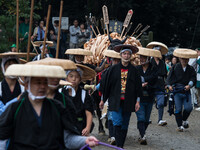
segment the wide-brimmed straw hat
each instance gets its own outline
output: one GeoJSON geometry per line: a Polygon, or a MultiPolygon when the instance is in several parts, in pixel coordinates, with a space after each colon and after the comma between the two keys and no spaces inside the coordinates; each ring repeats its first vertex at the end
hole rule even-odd
{"type": "Polygon", "coordinates": [[[118,45],[114,47],[114,51],[121,53],[120,52],[121,50],[125,49],[129,49],[133,52],[131,53],[134,54],[138,52],[138,48],[137,47],[132,45],[127,45],[121,44],[119,45],[118,45]]]}
{"type": "Polygon", "coordinates": [[[81,77],[81,80],[84,81],[85,81],[95,78],[96,74],[96,72],[92,69],[91,68],[81,64],[76,64],[77,67],[80,68],[83,73],[81,77]]]}
{"type": "Polygon", "coordinates": [[[19,60],[20,64],[24,64],[28,62],[24,59],[19,58],[19,60]]]}
{"type": "Polygon", "coordinates": [[[83,49],[77,48],[79,49],[67,49],[65,53],[66,54],[67,54],[70,55],[68,54],[73,55],[81,55],[88,56],[92,56],[93,54],[91,51],[83,49]]]}
{"type": "Polygon", "coordinates": [[[69,82],[64,80],[60,80],[59,85],[66,86],[68,86],[66,85],[72,86],[72,83],[69,82]]]}
{"type": "Polygon", "coordinates": [[[139,47],[139,52],[138,50],[137,55],[141,55],[145,56],[154,57],[162,58],[161,52],[158,50],[151,49],[142,47],[139,47]]]}
{"type": "Polygon", "coordinates": [[[181,58],[187,58],[185,59],[193,58],[197,58],[198,56],[197,52],[193,50],[189,49],[181,48],[177,48],[179,49],[175,49],[173,53],[174,56],[181,58]]]}
{"type": "MultiPolygon", "coordinates": [[[[34,47],[39,47],[45,42],[43,41],[36,41],[32,43],[34,47]]],[[[46,41],[46,45],[49,47],[52,47],[54,45],[53,42],[54,41],[46,41]]]]}
{"type": "Polygon", "coordinates": [[[120,53],[116,52],[113,50],[105,50],[103,53],[103,55],[111,58],[115,58],[120,59],[121,57],[120,58],[120,53]]]}
{"type": "Polygon", "coordinates": [[[69,60],[62,59],[50,58],[44,58],[46,59],[37,60],[39,61],[34,61],[27,63],[27,65],[32,64],[45,65],[60,66],[65,70],[70,70],[77,69],[77,67],[73,61],[69,60]]]}
{"type": "Polygon", "coordinates": [[[17,64],[13,64],[8,67],[5,73],[5,76],[14,76],[31,77],[39,77],[56,78],[65,78],[66,76],[65,72],[63,68],[59,66],[55,66],[41,65],[29,65],[17,64]]]}
{"type": "Polygon", "coordinates": [[[168,47],[164,44],[160,42],[151,42],[145,47],[152,49],[156,46],[158,46],[162,49],[160,50],[162,55],[165,55],[168,51],[168,47]]]}
{"type": "MultiPolygon", "coordinates": [[[[27,53],[23,53],[13,52],[6,52],[4,53],[0,53],[0,58],[12,56],[25,57],[27,56],[27,53]]],[[[29,56],[32,56],[30,57],[35,56],[37,55],[34,53],[30,53],[29,56]]]]}

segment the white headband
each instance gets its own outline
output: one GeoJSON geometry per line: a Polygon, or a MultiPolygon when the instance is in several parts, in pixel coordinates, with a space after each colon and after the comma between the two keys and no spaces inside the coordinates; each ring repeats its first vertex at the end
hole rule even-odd
{"type": "Polygon", "coordinates": [[[129,51],[132,55],[132,50],[130,49],[122,49],[120,52],[120,54],[126,51],[129,51]]]}
{"type": "Polygon", "coordinates": [[[82,78],[83,72],[80,68],[78,68],[74,70],[70,70],[66,71],[66,75],[68,76],[70,72],[75,71],[77,71],[82,78]]]}

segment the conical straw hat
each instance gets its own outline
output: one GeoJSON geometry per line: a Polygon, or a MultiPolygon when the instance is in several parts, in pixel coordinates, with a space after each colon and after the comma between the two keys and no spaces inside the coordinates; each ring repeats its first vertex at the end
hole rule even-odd
{"type": "Polygon", "coordinates": [[[161,52],[158,50],[151,49],[142,47],[139,47],[139,53],[138,51],[137,55],[141,55],[146,56],[155,57],[162,58],[161,52]]]}
{"type": "Polygon", "coordinates": [[[82,70],[83,72],[81,80],[84,81],[86,81],[92,79],[96,77],[96,72],[92,69],[84,65],[80,64],[76,64],[76,66],[82,70]]]}
{"type": "Polygon", "coordinates": [[[177,48],[179,49],[175,49],[173,53],[174,56],[181,58],[188,58],[186,59],[193,58],[197,58],[198,56],[197,52],[193,50],[189,49],[181,48],[177,48]]]}
{"type": "Polygon", "coordinates": [[[156,46],[160,46],[161,47],[161,51],[160,49],[162,55],[165,55],[168,51],[168,47],[164,44],[160,42],[151,42],[145,47],[152,49],[156,46]]]}
{"type": "Polygon", "coordinates": [[[121,53],[116,52],[113,50],[105,50],[103,53],[103,55],[108,57],[113,58],[121,59],[120,54],[121,53]]]}
{"type": "MultiPolygon", "coordinates": [[[[36,41],[32,43],[34,45],[32,46],[39,47],[40,47],[42,43],[43,45],[44,41],[36,41]]],[[[52,47],[54,45],[53,42],[54,41],[46,41],[46,45],[47,43],[48,47],[52,47]]]]}
{"type": "Polygon", "coordinates": [[[91,56],[93,55],[91,51],[83,49],[79,49],[81,48],[77,49],[67,49],[65,53],[65,54],[78,55],[91,56]]]}
{"type": "Polygon", "coordinates": [[[46,59],[37,60],[39,61],[34,61],[27,63],[27,65],[31,64],[46,65],[60,66],[65,70],[70,70],[77,69],[77,68],[74,62],[70,60],[61,59],[49,58],[44,58],[46,59]]]}
{"type": "Polygon", "coordinates": [[[41,65],[29,65],[17,64],[13,64],[8,67],[5,73],[5,76],[14,76],[31,77],[39,77],[56,78],[65,78],[66,76],[65,72],[63,68],[59,66],[55,66],[41,65]]]}
{"type": "MultiPolygon", "coordinates": [[[[0,53],[0,58],[12,56],[25,57],[27,56],[27,53],[23,53],[13,52],[6,52],[4,53],[0,53]]],[[[36,54],[34,53],[30,53],[29,57],[30,56],[36,56],[36,54]]]]}
{"type": "Polygon", "coordinates": [[[59,85],[61,85],[65,86],[70,85],[71,86],[73,84],[69,82],[64,80],[60,80],[59,85]]]}

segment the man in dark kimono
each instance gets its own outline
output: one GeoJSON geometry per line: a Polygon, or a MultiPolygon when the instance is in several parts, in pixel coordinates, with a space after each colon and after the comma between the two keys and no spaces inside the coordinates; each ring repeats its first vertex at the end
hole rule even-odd
{"type": "Polygon", "coordinates": [[[189,65],[188,66],[189,58],[193,58],[197,57],[197,53],[196,52],[192,50],[182,49],[176,49],[173,54],[175,56],[179,57],[180,62],[173,66],[168,76],[167,80],[167,84],[170,91],[174,93],[175,109],[175,116],[178,128],[177,131],[182,132],[185,130],[183,129],[189,128],[189,124],[187,120],[193,108],[192,106],[190,88],[192,88],[196,83],[196,73],[193,67],[189,65]],[[184,109],[182,108],[184,105],[184,109]]]}
{"type": "Polygon", "coordinates": [[[91,146],[96,145],[97,140],[92,137],[87,138],[85,137],[76,136],[78,133],[77,129],[70,121],[67,111],[61,103],[52,99],[46,98],[47,86],[48,86],[47,77],[64,78],[65,74],[64,70],[58,66],[29,65],[12,65],[6,71],[5,75],[22,76],[26,76],[25,83],[25,88],[28,90],[21,97],[19,101],[12,103],[0,117],[0,146],[6,139],[10,139],[8,150],[27,150],[27,149],[31,150],[35,149],[40,150],[62,150],[66,147],[70,149],[78,149],[86,143],[91,146]],[[12,70],[15,68],[15,71],[12,70]],[[45,73],[48,71],[48,74],[45,73]]]}
{"type": "MultiPolygon", "coordinates": [[[[138,48],[134,46],[128,45],[119,45],[114,48],[115,52],[120,52],[121,59],[120,63],[110,67],[103,77],[105,79],[102,79],[103,83],[99,83],[104,86],[102,90],[103,98],[104,103],[108,98],[109,111],[113,112],[112,113],[112,119],[114,127],[116,143],[118,147],[123,147],[126,137],[128,129],[131,113],[132,112],[138,111],[140,107],[140,97],[142,94],[142,87],[140,75],[135,67],[131,65],[130,61],[131,57],[132,54],[137,52],[138,48]]],[[[104,104],[103,103],[102,100],[100,106],[104,104]]]]}

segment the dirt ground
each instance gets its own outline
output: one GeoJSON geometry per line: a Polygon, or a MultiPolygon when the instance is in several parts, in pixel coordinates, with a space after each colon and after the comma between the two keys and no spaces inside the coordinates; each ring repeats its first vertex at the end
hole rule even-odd
{"type": "MultiPolygon", "coordinates": [[[[174,116],[170,116],[167,112],[167,108],[165,106],[165,111],[164,115],[163,120],[167,120],[168,124],[167,126],[163,127],[157,125],[157,121],[158,115],[157,110],[154,106],[151,116],[152,124],[150,124],[147,130],[146,137],[147,135],[147,141],[148,145],[140,145],[138,141],[139,135],[139,133],[136,126],[137,120],[135,113],[132,113],[131,119],[130,121],[128,133],[124,148],[127,150],[181,150],[200,150],[200,111],[193,110],[189,118],[189,128],[183,132],[177,132],[176,129],[177,127],[174,116]]],[[[95,126],[94,130],[92,134],[96,137],[101,141],[107,143],[108,135],[108,131],[106,128],[106,134],[107,135],[103,136],[98,135],[98,123],[96,118],[94,118],[95,126]]],[[[98,146],[100,147],[92,148],[95,150],[108,150],[108,148],[98,146]]]]}

